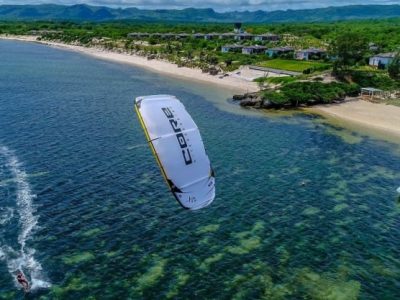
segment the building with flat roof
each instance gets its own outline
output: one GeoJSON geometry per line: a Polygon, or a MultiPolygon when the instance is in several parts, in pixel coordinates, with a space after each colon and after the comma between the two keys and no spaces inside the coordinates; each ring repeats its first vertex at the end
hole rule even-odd
{"type": "Polygon", "coordinates": [[[294,53],[294,48],[290,47],[276,47],[274,48],[270,48],[265,51],[266,55],[272,58],[272,57],[281,56],[279,55],[294,53]]]}
{"type": "Polygon", "coordinates": [[[257,41],[279,41],[280,39],[279,35],[274,34],[270,33],[265,33],[267,34],[256,35],[254,36],[254,40],[257,41]]]}
{"type": "Polygon", "coordinates": [[[324,50],[316,48],[312,48],[308,49],[302,50],[296,52],[295,54],[295,58],[299,60],[308,60],[313,59],[317,60],[322,59],[327,56],[327,52],[324,50]]]}
{"type": "Polygon", "coordinates": [[[235,52],[241,52],[244,47],[243,45],[225,45],[221,47],[221,51],[222,53],[235,52]]]}
{"type": "Polygon", "coordinates": [[[234,39],[238,41],[247,40],[252,40],[254,36],[253,34],[245,33],[239,33],[241,34],[236,34],[234,38],[234,39]]]}
{"type": "Polygon", "coordinates": [[[215,33],[209,33],[204,35],[204,39],[209,40],[211,40],[215,38],[219,37],[219,34],[215,33]]]}
{"type": "Polygon", "coordinates": [[[243,47],[242,52],[242,54],[250,55],[255,54],[259,54],[264,53],[267,48],[268,47],[263,46],[259,46],[257,45],[255,46],[249,46],[243,47]]]}
{"type": "Polygon", "coordinates": [[[380,69],[386,69],[393,61],[397,54],[398,53],[392,52],[390,53],[383,53],[372,56],[369,60],[369,65],[380,69]]]}
{"type": "Polygon", "coordinates": [[[236,34],[234,33],[222,33],[220,34],[219,35],[219,39],[234,39],[234,38],[236,34]]]}
{"type": "Polygon", "coordinates": [[[192,35],[193,38],[198,39],[204,39],[205,35],[205,34],[200,33],[196,33],[192,35]]]}

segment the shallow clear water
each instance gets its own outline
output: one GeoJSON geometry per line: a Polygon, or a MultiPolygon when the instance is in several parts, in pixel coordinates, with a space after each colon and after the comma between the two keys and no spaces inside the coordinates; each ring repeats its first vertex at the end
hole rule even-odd
{"type": "Polygon", "coordinates": [[[299,114],[288,116],[265,115],[249,112],[227,102],[229,93],[216,88],[161,76],[139,69],[97,60],[77,54],[34,44],[0,41],[0,299],[23,299],[23,294],[14,281],[12,272],[21,267],[35,284],[30,299],[79,299],[91,296],[95,299],[159,299],[163,298],[196,299],[300,299],[394,299],[400,297],[400,204],[396,198],[396,189],[400,184],[400,154],[398,146],[373,139],[327,123],[315,116],[299,114]],[[167,190],[133,110],[133,100],[135,96],[159,93],[176,95],[196,120],[217,175],[217,198],[209,208],[194,213],[182,210],[167,190]]]}

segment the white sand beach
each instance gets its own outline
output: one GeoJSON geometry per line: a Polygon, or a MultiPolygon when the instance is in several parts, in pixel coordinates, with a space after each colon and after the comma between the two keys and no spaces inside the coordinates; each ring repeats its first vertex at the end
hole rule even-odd
{"type": "Polygon", "coordinates": [[[392,136],[400,138],[400,107],[389,105],[372,103],[360,99],[356,100],[348,101],[340,104],[320,105],[309,109],[310,111],[325,114],[340,119],[358,124],[368,128],[374,129],[392,136]]]}

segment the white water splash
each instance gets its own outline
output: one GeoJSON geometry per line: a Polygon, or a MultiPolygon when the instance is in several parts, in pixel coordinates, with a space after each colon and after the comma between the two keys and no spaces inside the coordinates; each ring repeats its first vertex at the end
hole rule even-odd
{"type": "Polygon", "coordinates": [[[3,146],[0,146],[0,153],[6,160],[6,165],[9,169],[17,186],[16,205],[16,211],[19,216],[19,222],[20,230],[18,236],[18,242],[21,248],[17,251],[7,245],[3,245],[0,249],[0,259],[6,261],[9,272],[15,280],[15,275],[17,270],[21,270],[30,278],[32,290],[39,288],[47,288],[51,286],[51,284],[45,280],[42,270],[43,270],[41,264],[34,259],[35,249],[27,247],[26,243],[31,236],[33,230],[37,224],[38,220],[38,216],[35,215],[36,209],[33,204],[33,200],[36,196],[32,192],[28,181],[28,177],[17,157],[15,156],[14,152],[3,146]]]}

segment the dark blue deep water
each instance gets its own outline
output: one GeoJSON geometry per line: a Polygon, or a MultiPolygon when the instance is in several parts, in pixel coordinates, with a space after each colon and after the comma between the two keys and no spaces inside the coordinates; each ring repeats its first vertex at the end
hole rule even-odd
{"type": "Polygon", "coordinates": [[[400,184],[400,151],[397,145],[377,140],[328,123],[319,117],[303,114],[288,116],[253,114],[227,103],[228,92],[213,87],[165,77],[136,68],[93,59],[76,53],[63,51],[40,45],[0,40],[0,299],[24,299],[24,294],[14,280],[14,273],[19,267],[33,281],[33,290],[27,299],[364,299],[400,299],[400,206],[395,190],[400,184]],[[194,213],[181,209],[167,189],[133,110],[135,96],[160,93],[177,95],[198,124],[217,175],[217,198],[210,207],[194,213]]]}

